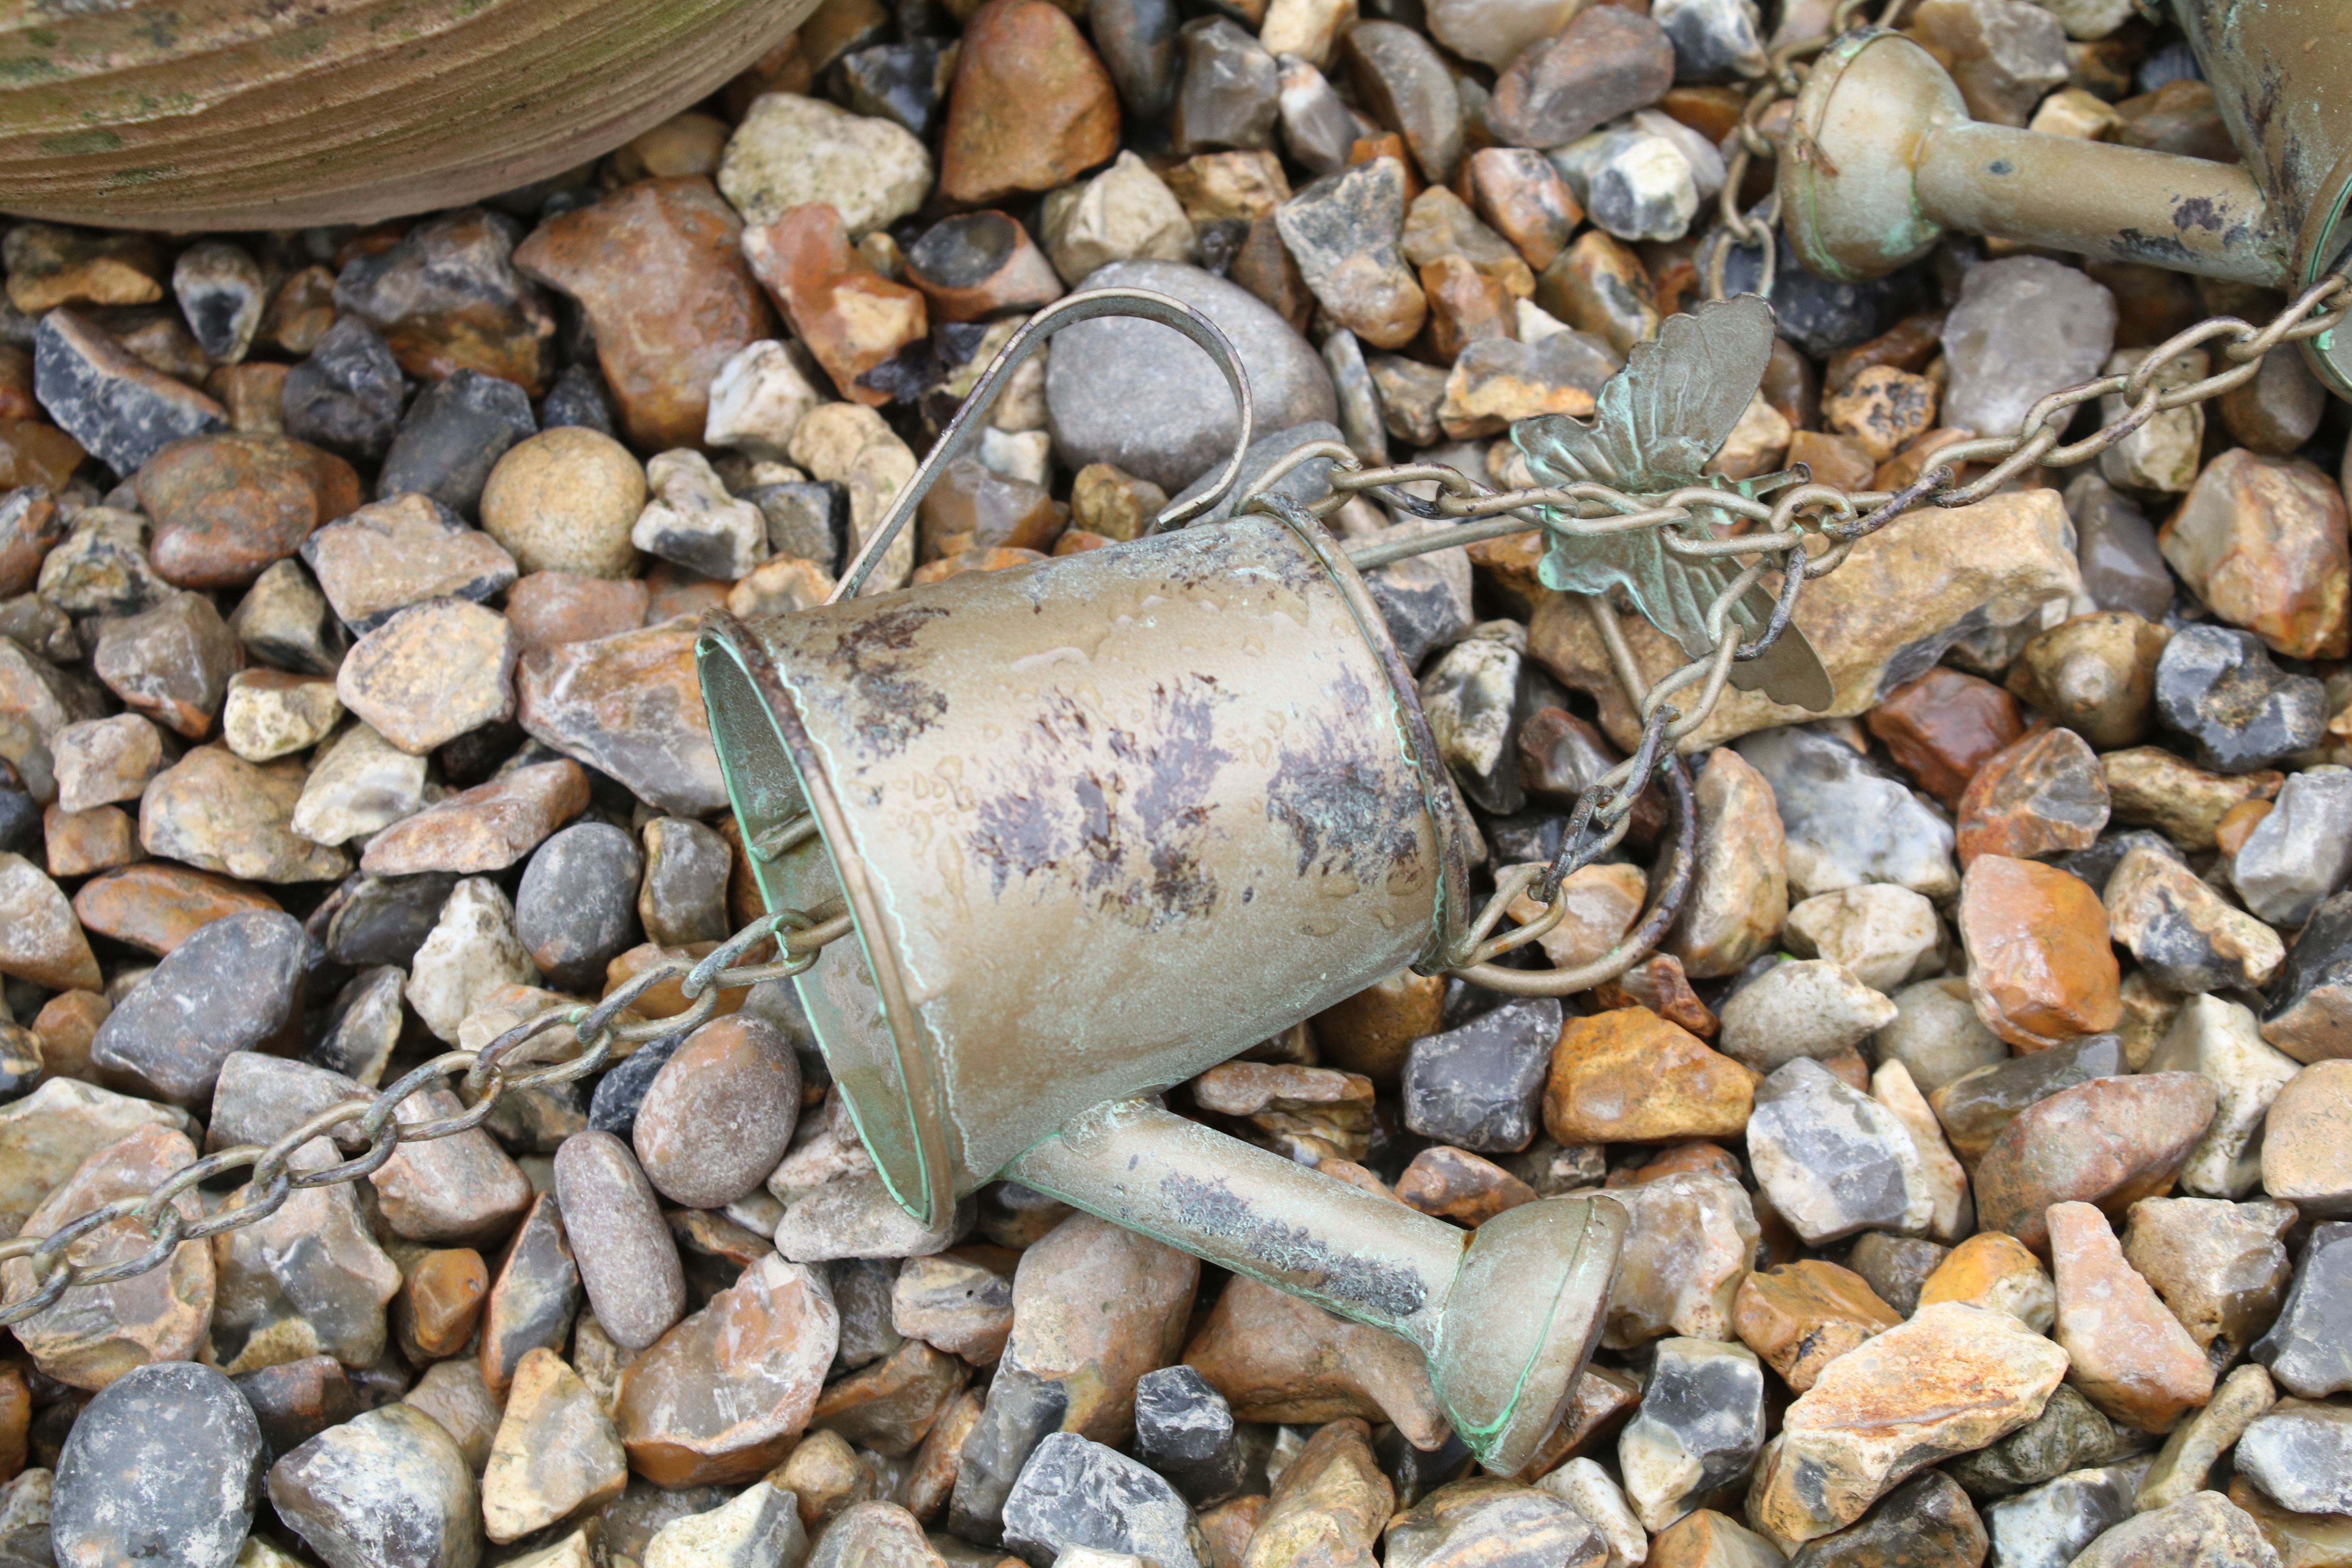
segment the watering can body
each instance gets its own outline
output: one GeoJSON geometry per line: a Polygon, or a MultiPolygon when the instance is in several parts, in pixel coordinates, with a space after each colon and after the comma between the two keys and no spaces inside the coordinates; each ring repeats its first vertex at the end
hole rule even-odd
{"type": "MultiPolygon", "coordinates": [[[[1807,269],[1842,281],[1880,277],[1926,254],[1947,229],[1981,234],[2110,260],[2135,262],[2296,292],[2338,267],[2352,238],[2345,216],[2352,193],[2352,34],[2340,0],[2175,0],[2181,22],[2243,162],[2228,163],[1973,121],[1951,77],[1928,51],[1902,34],[1867,29],[1832,40],[1818,58],[1799,98],[1776,181],[1786,235],[1807,269]]],[[[2315,372],[2338,396],[2352,397],[2352,336],[2337,330],[2308,339],[2303,349],[2315,372]]]]}
{"type": "Polygon", "coordinates": [[[1318,523],[1254,516],[746,625],[713,615],[698,648],[714,737],[761,891],[772,907],[851,914],[857,940],[835,942],[796,984],[834,1075],[885,1181],[916,1218],[942,1225],[961,1196],[1004,1174],[1420,1345],[1458,1431],[1496,1468],[1517,1469],[1552,1426],[1598,1334],[1625,1217],[1608,1199],[1563,1198],[1526,1205],[1469,1233],[1160,1110],[1148,1099],[1410,963],[1436,962],[1465,919],[1468,821],[1421,714],[1411,679],[1361,580],[1318,523]]]}
{"type": "Polygon", "coordinates": [[[835,942],[800,984],[808,1012],[886,1181],[910,1214],[930,1225],[1038,1140],[1098,1103],[1169,1089],[1407,964],[1437,953],[1465,901],[1465,816],[1379,616],[1345,561],[1271,518],[1254,517],[1013,569],[705,632],[702,659],[721,758],[751,846],[808,806],[821,833],[754,868],[772,907],[808,907],[836,865],[862,942],[835,942]]]}

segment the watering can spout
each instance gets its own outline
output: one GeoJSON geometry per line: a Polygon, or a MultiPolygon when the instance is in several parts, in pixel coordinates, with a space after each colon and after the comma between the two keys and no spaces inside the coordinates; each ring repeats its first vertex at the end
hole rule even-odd
{"type": "Polygon", "coordinates": [[[1489,1470],[1507,1475],[1522,1468],[1554,1426],[1598,1338],[1628,1218],[1622,1206],[1601,1194],[1543,1200],[1507,1211],[1469,1233],[1135,1099],[1096,1108],[1016,1159],[1004,1173],[1089,1212],[1408,1340],[1426,1355],[1433,1385],[1458,1434],[1489,1470]]]}
{"type": "MultiPolygon", "coordinates": [[[[1797,101],[1775,181],[1790,249],[1809,271],[1843,282],[1880,277],[1926,254],[1947,230],[1978,234],[2109,261],[2137,263],[2297,293],[2342,265],[2352,231],[2344,219],[2352,187],[2352,31],[2344,27],[2340,0],[2275,0],[2256,7],[2224,0],[2178,0],[2177,10],[2244,162],[2228,163],[1973,121],[1952,78],[1927,49],[1902,34],[1868,28],[1833,39],[1817,59],[1797,101]]],[[[2329,331],[2305,342],[2308,363],[2336,395],[2352,399],[2352,334],[2329,331]]]]}

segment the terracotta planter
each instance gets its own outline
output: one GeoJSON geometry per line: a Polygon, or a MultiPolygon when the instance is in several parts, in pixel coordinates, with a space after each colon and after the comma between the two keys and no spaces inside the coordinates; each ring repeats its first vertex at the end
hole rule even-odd
{"type": "Polygon", "coordinates": [[[817,0],[138,0],[116,9],[58,5],[34,26],[22,20],[0,35],[0,211],[65,221],[168,229],[282,227],[370,220],[468,202],[551,174],[604,153],[712,91],[795,28],[817,0]]]}

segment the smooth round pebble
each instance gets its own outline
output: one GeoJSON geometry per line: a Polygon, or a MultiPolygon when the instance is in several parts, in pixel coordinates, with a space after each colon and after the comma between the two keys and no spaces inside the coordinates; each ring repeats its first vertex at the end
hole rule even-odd
{"type": "Polygon", "coordinates": [[[598,1321],[615,1343],[632,1351],[646,1349],[685,1313],[688,1302],[682,1266],[656,1194],[626,1142],[610,1133],[590,1131],[567,1137],[553,1159],[555,1193],[583,1286],[598,1321]]]}
{"type": "Polygon", "coordinates": [[[533,853],[518,889],[515,903],[517,931],[536,965],[558,990],[592,993],[601,989],[608,962],[639,941],[636,902],[644,859],[634,837],[622,829],[604,823],[580,823],[553,834],[533,853]]]}
{"type": "Polygon", "coordinates": [[[481,526],[513,555],[521,573],[557,569],[585,576],[624,578],[633,575],[637,555],[629,537],[647,496],[644,470],[627,448],[610,437],[583,426],[560,426],[517,443],[494,467],[481,494],[481,526]]]}
{"type": "Polygon", "coordinates": [[[154,1568],[225,1568],[236,1562],[252,1518],[261,1476],[262,1437],[253,1408],[226,1374],[194,1362],[156,1362],[124,1373],[93,1397],[75,1423],[58,1460],[52,1491],[50,1533],[59,1568],[104,1568],[134,1562],[154,1568]]]}
{"type": "Polygon", "coordinates": [[[720,1207],[755,1191],[781,1160],[791,1142],[800,1106],[800,1075],[796,1055],[782,1033],[764,1020],[738,1015],[714,1019],[691,1035],[656,1075],[634,1120],[633,1143],[646,1175],[664,1196],[691,1208],[720,1207]]]}

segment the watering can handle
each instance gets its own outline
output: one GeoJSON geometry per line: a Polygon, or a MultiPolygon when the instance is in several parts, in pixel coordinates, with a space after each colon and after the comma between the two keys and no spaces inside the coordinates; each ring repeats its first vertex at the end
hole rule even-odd
{"type": "Polygon", "coordinates": [[[895,538],[903,530],[940,473],[973,442],[1014,371],[1053,333],[1075,322],[1108,316],[1137,317],[1174,329],[1210,354],[1234,394],[1239,415],[1237,437],[1230,458],[1207,490],[1189,500],[1165,508],[1153,521],[1151,532],[1175,528],[1215,506],[1236,481],[1253,435],[1254,407],[1248,381],[1236,349],[1218,326],[1196,308],[1169,295],[1136,288],[1105,288],[1066,296],[1033,315],[996,355],[882,521],[863,542],[825,603],[832,604],[856,596],[895,538]]]}

